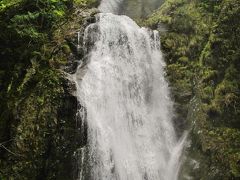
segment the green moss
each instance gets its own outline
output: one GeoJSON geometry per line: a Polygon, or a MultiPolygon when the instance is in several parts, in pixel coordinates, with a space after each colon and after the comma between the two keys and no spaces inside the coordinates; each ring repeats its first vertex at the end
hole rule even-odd
{"type": "Polygon", "coordinates": [[[68,44],[64,44],[62,47],[63,52],[67,55],[69,55],[71,52],[71,50],[68,44]]]}
{"type": "MultiPolygon", "coordinates": [[[[16,1],[8,0],[4,0],[0,2],[0,52],[0,89],[0,144],[0,179],[14,179],[18,180],[31,179],[73,179],[74,177],[71,161],[74,151],[83,145],[75,140],[77,135],[75,128],[75,111],[77,107],[76,99],[70,95],[66,88],[66,83],[60,70],[61,66],[67,63],[69,55],[75,53],[69,48],[66,38],[73,37],[76,32],[83,23],[83,17],[77,13],[74,2],[70,0],[53,0],[47,1],[41,0],[37,1],[23,0],[16,1]]],[[[89,8],[93,1],[78,2],[78,8],[84,8],[87,15],[90,15],[89,8]]]]}
{"type": "Polygon", "coordinates": [[[85,6],[90,7],[97,6],[99,2],[98,0],[74,0],[74,3],[77,5],[81,6],[85,6]]]}
{"type": "Polygon", "coordinates": [[[240,149],[238,136],[240,132],[239,121],[240,84],[239,59],[240,55],[239,51],[240,27],[238,21],[240,13],[240,2],[236,0],[207,1],[203,0],[192,1],[184,0],[167,0],[159,9],[143,23],[153,28],[158,28],[163,22],[166,26],[168,31],[162,32],[160,27],[162,47],[167,63],[168,76],[172,89],[173,96],[176,103],[178,119],[182,120],[188,118],[187,124],[191,124],[191,133],[192,145],[188,152],[190,157],[186,162],[186,166],[190,167],[191,159],[195,159],[200,162],[198,170],[183,170],[195,179],[231,179],[238,178],[240,169],[239,164],[239,155],[240,149]],[[183,96],[188,92],[189,96],[183,96]]]}

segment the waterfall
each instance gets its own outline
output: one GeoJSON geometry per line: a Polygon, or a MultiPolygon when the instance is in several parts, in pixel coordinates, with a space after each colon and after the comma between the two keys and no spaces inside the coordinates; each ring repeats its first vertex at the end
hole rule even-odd
{"type": "Polygon", "coordinates": [[[74,76],[77,86],[77,97],[86,110],[85,119],[88,125],[88,148],[87,152],[88,156],[88,165],[90,170],[88,178],[81,175],[80,179],[109,180],[174,180],[178,179],[178,174],[181,162],[180,157],[185,142],[185,138],[178,140],[176,137],[172,121],[173,113],[173,104],[170,98],[168,85],[164,75],[164,68],[165,64],[160,49],[159,36],[157,31],[152,31],[146,28],[141,28],[132,20],[126,16],[121,16],[105,12],[116,12],[117,6],[120,0],[103,0],[100,9],[105,13],[96,14],[96,22],[88,26],[85,31],[84,41],[87,65],[80,65],[74,76]]]}
{"type": "Polygon", "coordinates": [[[102,0],[100,5],[99,8],[100,11],[103,12],[108,13],[106,12],[114,13],[118,13],[120,6],[120,4],[124,1],[122,0],[102,0]]]}

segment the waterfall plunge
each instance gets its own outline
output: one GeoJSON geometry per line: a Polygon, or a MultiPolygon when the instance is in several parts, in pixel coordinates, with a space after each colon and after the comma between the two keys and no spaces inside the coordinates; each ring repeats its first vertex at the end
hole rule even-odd
{"type": "MultiPolygon", "coordinates": [[[[180,159],[185,137],[177,142],[172,122],[171,123],[173,105],[169,97],[169,92],[168,85],[164,77],[164,63],[160,49],[158,33],[145,28],[141,28],[132,20],[125,16],[120,16],[109,13],[102,13],[97,15],[97,22],[88,26],[85,31],[84,43],[87,48],[88,56],[88,63],[84,70],[80,67],[74,76],[77,86],[77,95],[80,101],[86,109],[87,113],[86,119],[88,126],[88,150],[90,174],[90,179],[99,180],[177,180],[180,163],[180,159]]],[[[108,9],[103,11],[111,12],[114,9],[108,9]]],[[[109,7],[103,4],[99,7],[109,7]]],[[[82,176],[79,179],[87,179],[82,176]]]]}

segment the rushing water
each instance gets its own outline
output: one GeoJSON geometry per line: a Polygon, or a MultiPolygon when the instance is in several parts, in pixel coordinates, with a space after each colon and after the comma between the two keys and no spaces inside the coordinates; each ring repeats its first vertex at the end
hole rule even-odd
{"type": "Polygon", "coordinates": [[[80,179],[109,180],[174,180],[178,179],[178,174],[181,163],[180,158],[184,143],[184,137],[179,141],[176,137],[173,125],[171,120],[173,115],[173,104],[169,96],[169,90],[168,85],[164,77],[164,63],[160,49],[159,36],[157,32],[145,28],[141,28],[132,20],[126,16],[122,16],[111,14],[119,11],[118,7],[122,0],[103,0],[100,9],[103,13],[98,14],[96,23],[89,25],[85,31],[84,42],[86,49],[88,63],[85,67],[80,66],[74,77],[77,84],[77,96],[86,110],[86,119],[88,126],[88,151],[82,149],[82,158],[79,160],[84,164],[84,157],[88,161],[90,172],[88,176],[84,176],[81,170],[79,177],[80,179]],[[87,152],[88,158],[85,157],[87,152]]]}
{"type": "Polygon", "coordinates": [[[121,8],[120,8],[121,6],[120,5],[122,4],[124,0],[101,0],[101,5],[100,3],[99,10],[102,12],[108,13],[107,12],[113,13],[117,13],[119,12],[121,8]]]}

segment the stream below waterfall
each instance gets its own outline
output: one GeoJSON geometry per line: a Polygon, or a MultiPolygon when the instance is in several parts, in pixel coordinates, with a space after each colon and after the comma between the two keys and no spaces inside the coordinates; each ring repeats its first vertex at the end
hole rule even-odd
{"type": "Polygon", "coordinates": [[[186,136],[180,139],[177,138],[172,121],[173,115],[173,103],[170,98],[170,93],[164,70],[165,63],[160,48],[160,41],[158,32],[145,28],[141,28],[129,17],[117,14],[121,11],[127,13],[128,9],[124,11],[122,6],[123,0],[102,0],[99,9],[102,12],[96,15],[96,22],[90,25],[85,29],[84,40],[85,51],[87,64],[83,65],[80,64],[77,71],[73,76],[77,86],[77,90],[76,94],[80,103],[85,107],[78,110],[87,125],[88,143],[87,147],[81,149],[79,163],[82,168],[77,179],[87,180],[177,180],[181,164],[181,158],[182,152],[185,142],[186,136]]]}

